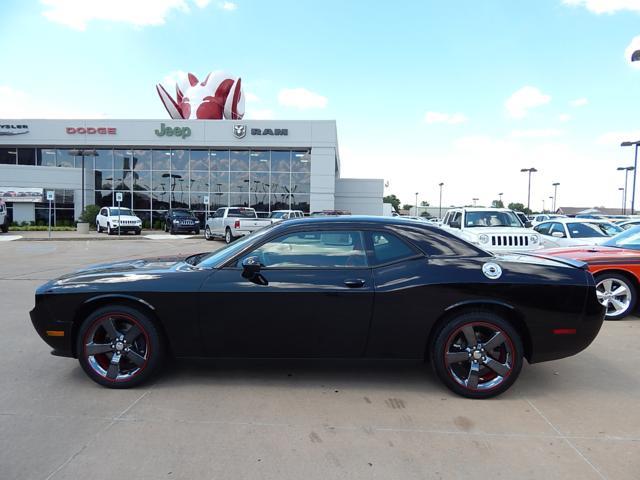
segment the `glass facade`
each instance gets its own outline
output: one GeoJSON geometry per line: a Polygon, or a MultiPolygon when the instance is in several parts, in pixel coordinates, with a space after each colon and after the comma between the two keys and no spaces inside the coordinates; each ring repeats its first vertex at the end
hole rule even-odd
{"type": "Polygon", "coordinates": [[[78,147],[74,148],[0,148],[0,163],[8,164],[54,166],[80,169],[84,153],[86,178],[94,178],[94,191],[87,180],[87,204],[93,203],[88,199],[93,192],[96,206],[115,206],[115,192],[123,192],[123,205],[133,209],[147,225],[159,226],[165,212],[170,208],[190,208],[203,220],[206,213],[205,196],[210,198],[209,211],[226,206],[244,206],[267,212],[280,209],[295,209],[310,213],[310,150],[269,149],[241,150],[195,148],[191,149],[143,149],[78,147]]]}

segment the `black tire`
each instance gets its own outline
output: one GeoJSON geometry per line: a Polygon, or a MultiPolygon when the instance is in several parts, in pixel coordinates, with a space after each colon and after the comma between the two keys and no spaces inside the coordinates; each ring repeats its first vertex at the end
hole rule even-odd
{"type": "Polygon", "coordinates": [[[604,319],[614,321],[623,319],[634,312],[637,301],[637,289],[634,283],[626,276],[618,273],[610,272],[602,272],[594,276],[597,287],[599,301],[608,308],[604,319]],[[616,291],[618,287],[623,287],[627,294],[611,295],[608,302],[604,302],[604,297],[608,289],[611,292],[616,291]],[[621,302],[627,307],[622,309],[612,302],[614,301],[621,302]],[[607,281],[611,282],[609,288],[606,287],[607,281]]]}
{"type": "Polygon", "coordinates": [[[2,233],[7,233],[9,230],[9,224],[5,221],[2,226],[0,226],[2,233]]]}
{"type": "Polygon", "coordinates": [[[165,220],[164,229],[165,233],[168,233],[169,231],[169,227],[167,222],[165,220]]]}
{"type": "Polygon", "coordinates": [[[135,235],[141,235],[141,229],[137,229],[139,230],[135,230],[135,235]]]}
{"type": "Polygon", "coordinates": [[[113,233],[113,229],[112,231],[111,227],[109,223],[107,223],[107,235],[112,235],[113,233]]]}
{"type": "Polygon", "coordinates": [[[199,235],[200,234],[200,230],[199,228],[195,230],[194,233],[195,235],[199,235]]]}
{"type": "Polygon", "coordinates": [[[483,311],[474,311],[460,314],[446,322],[435,335],[430,350],[432,367],[440,380],[453,392],[466,398],[482,399],[496,396],[506,391],[516,380],[521,370],[523,362],[523,351],[522,340],[513,326],[497,314],[483,311]],[[467,338],[472,332],[475,339],[475,345],[471,345],[467,338]],[[495,336],[493,343],[488,341],[495,336]],[[484,349],[485,343],[490,348],[484,349]]]}
{"type": "Polygon", "coordinates": [[[234,237],[229,227],[227,227],[225,231],[225,235],[224,237],[225,243],[229,244],[233,242],[235,238],[234,237]]]}
{"type": "Polygon", "coordinates": [[[205,228],[205,239],[208,241],[210,241],[214,239],[212,234],[211,233],[209,226],[207,225],[205,228]]]}
{"type": "Polygon", "coordinates": [[[101,230],[99,222],[96,221],[96,231],[98,234],[102,232],[102,228],[101,230]]]}
{"type": "Polygon", "coordinates": [[[118,389],[135,387],[151,378],[159,369],[165,356],[165,346],[159,330],[152,320],[144,313],[131,307],[120,305],[110,305],[98,309],[89,315],[82,324],[76,339],[76,349],[81,367],[91,379],[102,386],[118,389]],[[113,359],[117,352],[121,352],[118,363],[113,367],[113,359]],[[91,355],[87,348],[99,349],[99,353],[91,355]],[[114,334],[109,334],[108,322],[112,325],[114,334]],[[135,334],[132,327],[137,327],[139,333],[135,334]],[[128,340],[127,335],[134,335],[128,340]],[[109,351],[103,352],[107,347],[109,351]]]}

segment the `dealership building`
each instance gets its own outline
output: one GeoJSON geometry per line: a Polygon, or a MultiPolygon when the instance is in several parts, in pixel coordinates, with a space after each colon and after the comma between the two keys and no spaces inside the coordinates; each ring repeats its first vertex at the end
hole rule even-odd
{"type": "Polygon", "coordinates": [[[45,192],[55,191],[52,207],[56,223],[69,223],[78,218],[85,205],[115,206],[119,197],[122,206],[131,208],[148,224],[158,226],[168,208],[189,208],[203,218],[206,212],[225,206],[247,206],[263,212],[284,209],[297,209],[309,213],[327,210],[341,210],[356,214],[383,215],[383,179],[342,179],[335,121],[181,120],[0,120],[0,196],[7,204],[11,220],[15,222],[47,221],[49,204],[45,192]]]}

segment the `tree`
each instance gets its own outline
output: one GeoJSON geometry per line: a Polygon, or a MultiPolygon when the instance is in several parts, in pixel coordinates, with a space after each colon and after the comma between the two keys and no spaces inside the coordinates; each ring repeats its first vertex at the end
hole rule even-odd
{"type": "Polygon", "coordinates": [[[530,209],[525,207],[522,203],[513,202],[508,204],[508,208],[512,210],[522,212],[526,214],[526,215],[530,215],[532,212],[530,209]]]}
{"type": "Polygon", "coordinates": [[[387,196],[383,197],[383,203],[390,203],[394,209],[394,210],[398,211],[399,210],[401,201],[400,200],[395,194],[392,194],[387,196]]]}
{"type": "Polygon", "coordinates": [[[427,201],[422,201],[420,204],[421,206],[426,207],[430,206],[429,202],[427,201]]]}
{"type": "Polygon", "coordinates": [[[494,200],[491,205],[493,209],[494,208],[504,208],[504,204],[502,200],[494,200]]]}
{"type": "Polygon", "coordinates": [[[410,210],[410,209],[415,207],[415,205],[409,204],[404,204],[402,207],[403,210],[410,210]]]}

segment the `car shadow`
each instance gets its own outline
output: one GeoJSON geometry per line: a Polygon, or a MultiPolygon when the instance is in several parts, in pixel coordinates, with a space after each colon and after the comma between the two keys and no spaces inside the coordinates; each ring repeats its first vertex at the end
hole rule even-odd
{"type": "Polygon", "coordinates": [[[378,389],[395,388],[424,393],[444,389],[428,364],[422,361],[353,359],[171,359],[154,382],[155,387],[163,389],[182,388],[187,385],[207,386],[236,385],[244,385],[295,388],[374,388],[378,389]]]}

